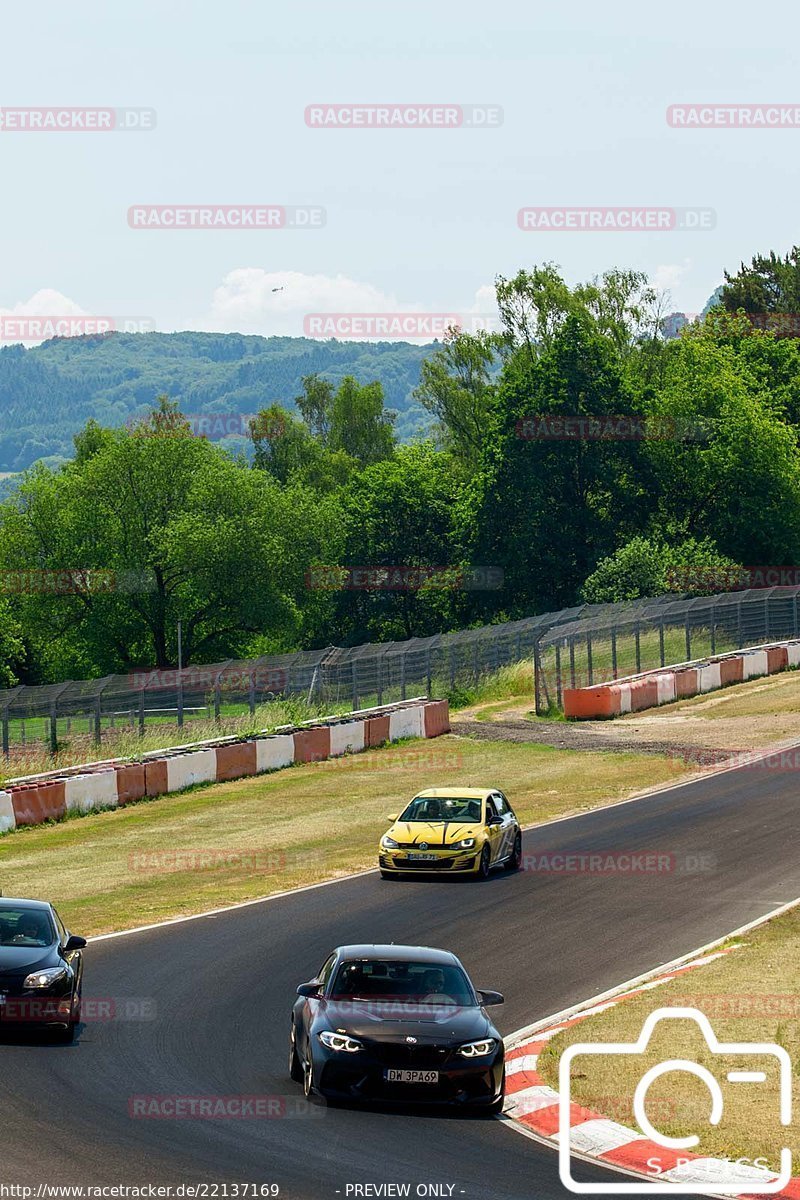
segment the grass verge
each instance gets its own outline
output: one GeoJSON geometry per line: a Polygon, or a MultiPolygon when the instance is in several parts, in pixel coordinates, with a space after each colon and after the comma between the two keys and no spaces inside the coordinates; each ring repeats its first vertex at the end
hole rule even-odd
{"type": "Polygon", "coordinates": [[[56,824],[19,830],[0,838],[0,888],[5,894],[51,898],[73,930],[85,935],[126,928],[180,914],[188,914],[373,867],[379,838],[387,826],[386,815],[399,809],[417,791],[428,786],[496,784],[506,790],[524,825],[622,800],[643,789],[679,779],[686,774],[685,764],[665,758],[624,753],[571,752],[537,745],[479,741],[445,736],[433,742],[414,742],[220,785],[214,785],[56,824]]]}
{"type": "Polygon", "coordinates": [[[762,1042],[783,1045],[793,1062],[794,1122],[789,1128],[779,1125],[778,1074],[774,1061],[762,1056],[736,1062],[732,1056],[713,1055],[692,1021],[673,1020],[658,1026],[647,1054],[607,1058],[580,1056],[573,1060],[571,1098],[577,1103],[634,1129],[633,1091],[646,1069],[670,1059],[687,1059],[707,1067],[723,1087],[724,1115],[718,1127],[709,1126],[710,1096],[704,1082],[683,1072],[671,1073],[656,1081],[649,1091],[646,1112],[657,1130],[671,1138],[699,1134],[701,1142],[691,1153],[733,1159],[764,1159],[763,1164],[777,1170],[782,1146],[795,1147],[795,1175],[800,1168],[797,1152],[800,1130],[797,1111],[800,1094],[800,994],[796,967],[800,954],[800,908],[795,908],[748,934],[732,953],[580,1023],[552,1039],[539,1061],[539,1070],[550,1085],[558,1089],[558,1065],[562,1053],[572,1043],[635,1042],[648,1015],[661,1007],[690,1007],[706,1014],[719,1041],[745,1043],[762,1042]],[[765,1070],[767,1081],[759,1083],[728,1082],[727,1072],[735,1070],[765,1070]]]}

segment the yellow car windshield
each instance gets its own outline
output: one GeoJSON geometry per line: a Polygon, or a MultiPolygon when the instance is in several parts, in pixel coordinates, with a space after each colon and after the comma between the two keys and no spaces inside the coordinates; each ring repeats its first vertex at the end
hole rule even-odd
{"type": "Polygon", "coordinates": [[[479,822],[481,818],[481,800],[474,798],[462,797],[430,797],[420,796],[413,799],[400,817],[400,821],[413,822],[439,822],[444,821],[479,822]]]}

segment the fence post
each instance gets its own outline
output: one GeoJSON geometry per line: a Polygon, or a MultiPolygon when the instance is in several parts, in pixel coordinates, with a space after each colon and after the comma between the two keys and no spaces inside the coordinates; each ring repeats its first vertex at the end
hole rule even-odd
{"type": "Polygon", "coordinates": [[[660,621],[659,630],[659,640],[660,664],[662,668],[665,666],[665,639],[664,622],[662,617],[660,621]]]}
{"type": "Polygon", "coordinates": [[[426,677],[427,689],[426,694],[429,699],[431,698],[432,688],[431,650],[429,645],[426,652],[426,677]]]}
{"type": "Polygon", "coordinates": [[[539,638],[534,641],[533,649],[534,677],[535,709],[536,715],[542,715],[543,711],[541,701],[541,691],[540,682],[541,668],[539,638]]]}
{"type": "Polygon", "coordinates": [[[401,653],[400,657],[401,677],[401,699],[406,700],[406,679],[405,660],[406,656],[405,653],[401,653]]]}
{"type": "Polygon", "coordinates": [[[611,645],[612,667],[612,678],[616,679],[618,674],[617,667],[617,647],[616,626],[612,624],[611,633],[611,645]]]}
{"type": "Polygon", "coordinates": [[[256,672],[252,671],[249,674],[249,711],[251,716],[255,714],[256,704],[256,696],[255,673],[256,672]]]}
{"type": "Polygon", "coordinates": [[[765,639],[768,643],[770,639],[770,625],[769,614],[770,610],[769,605],[769,597],[765,595],[764,605],[765,603],[765,639]]]}
{"type": "Polygon", "coordinates": [[[454,646],[451,641],[448,650],[449,676],[450,682],[450,689],[453,690],[455,686],[455,669],[454,646]]]}
{"type": "Polygon", "coordinates": [[[139,693],[138,708],[138,722],[139,736],[143,737],[145,733],[145,695],[144,688],[142,688],[139,693]]]}
{"type": "Polygon", "coordinates": [[[221,692],[220,673],[218,672],[215,678],[214,693],[214,720],[217,724],[220,720],[221,702],[221,692]]]}
{"type": "Polygon", "coordinates": [[[10,743],[9,720],[9,711],[10,701],[4,705],[2,717],[2,750],[3,756],[8,760],[10,756],[10,743]]]}
{"type": "Polygon", "coordinates": [[[560,645],[557,641],[555,648],[556,682],[557,703],[559,708],[562,708],[562,688],[561,665],[561,660],[560,645]]]}
{"type": "Polygon", "coordinates": [[[794,623],[793,627],[794,631],[794,637],[798,637],[798,593],[795,592],[793,607],[794,623]]]}
{"type": "Polygon", "coordinates": [[[574,637],[570,637],[569,642],[570,683],[571,689],[575,689],[575,646],[574,637]]]}
{"type": "Polygon", "coordinates": [[[737,603],[737,634],[738,648],[742,649],[743,643],[742,616],[742,602],[740,598],[737,603]]]}
{"type": "Polygon", "coordinates": [[[55,756],[58,750],[57,731],[57,706],[56,701],[52,701],[50,708],[50,726],[49,731],[50,751],[51,755],[55,756]]]}
{"type": "Polygon", "coordinates": [[[713,657],[716,653],[716,604],[712,602],[711,628],[710,632],[711,638],[711,654],[713,657]]]}
{"type": "Polygon", "coordinates": [[[178,727],[182,729],[184,722],[183,684],[182,675],[182,670],[178,670],[176,677],[176,701],[177,723],[178,727]]]}
{"type": "Polygon", "coordinates": [[[685,621],[685,639],[686,661],[691,661],[691,640],[690,625],[688,616],[685,621]]]}
{"type": "Polygon", "coordinates": [[[587,664],[588,682],[589,686],[593,686],[593,666],[591,633],[587,630],[587,664]]]}
{"type": "Polygon", "coordinates": [[[635,651],[636,673],[640,673],[641,669],[641,658],[640,635],[640,627],[638,621],[635,630],[635,651]]]}
{"type": "Polygon", "coordinates": [[[99,691],[95,697],[94,718],[94,741],[97,746],[101,746],[102,742],[102,695],[99,691]]]}
{"type": "Polygon", "coordinates": [[[357,661],[354,656],[351,661],[352,695],[352,710],[355,711],[359,709],[359,701],[357,679],[357,661]]]}
{"type": "Polygon", "coordinates": [[[375,657],[377,657],[377,679],[376,684],[377,702],[378,706],[382,706],[383,702],[383,690],[382,667],[383,659],[380,654],[375,657]]]}

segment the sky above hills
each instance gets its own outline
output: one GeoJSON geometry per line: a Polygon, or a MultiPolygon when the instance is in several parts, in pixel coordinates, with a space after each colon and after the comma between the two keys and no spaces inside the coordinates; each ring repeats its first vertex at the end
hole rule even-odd
{"type": "Polygon", "coordinates": [[[778,0],[762,12],[739,0],[691,6],[575,3],[479,3],[469,0],[385,2],[309,0],[295,4],[140,0],[133,6],[85,0],[79,7],[44,0],[35,6],[7,5],[3,13],[1,105],[11,108],[128,108],[155,128],[52,131],[20,128],[25,119],[10,113],[0,130],[3,226],[0,314],[79,313],[138,319],[145,328],[300,335],[312,314],[409,312],[492,315],[493,277],[545,260],[558,262],[572,283],[616,265],[638,267],[671,292],[673,309],[699,311],[728,268],[757,251],[786,250],[798,239],[796,173],[800,128],[685,128],[668,124],[669,105],[800,104],[796,59],[800,11],[794,3],[778,0]],[[562,208],[692,210],[700,228],[519,228],[518,210],[562,208]],[[305,227],[156,228],[130,215],[135,208],[257,206],[300,208],[305,227]],[[443,125],[378,128],[319,124],[309,108],[346,121],[331,105],[413,106],[440,106],[443,125]]]}

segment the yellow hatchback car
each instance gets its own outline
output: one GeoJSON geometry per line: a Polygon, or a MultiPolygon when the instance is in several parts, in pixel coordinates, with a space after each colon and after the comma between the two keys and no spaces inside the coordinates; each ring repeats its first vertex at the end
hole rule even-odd
{"type": "Polygon", "coordinates": [[[496,788],[443,788],[425,790],[414,797],[402,814],[388,817],[393,823],[379,843],[379,867],[382,878],[397,878],[406,873],[464,873],[486,879],[494,868],[502,866],[517,871],[522,863],[522,839],[520,825],[506,797],[496,788]]]}

